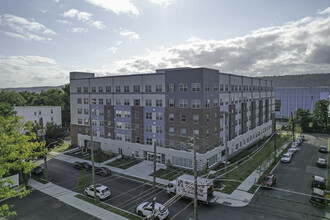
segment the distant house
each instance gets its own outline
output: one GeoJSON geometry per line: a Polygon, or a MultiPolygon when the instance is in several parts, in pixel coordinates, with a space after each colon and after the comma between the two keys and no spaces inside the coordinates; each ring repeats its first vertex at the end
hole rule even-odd
{"type": "Polygon", "coordinates": [[[39,123],[43,122],[44,127],[48,123],[54,122],[53,123],[61,126],[62,122],[61,111],[61,106],[20,106],[18,107],[14,107],[16,112],[17,112],[17,116],[21,116],[25,119],[23,119],[24,122],[31,121],[34,123],[39,123]]]}

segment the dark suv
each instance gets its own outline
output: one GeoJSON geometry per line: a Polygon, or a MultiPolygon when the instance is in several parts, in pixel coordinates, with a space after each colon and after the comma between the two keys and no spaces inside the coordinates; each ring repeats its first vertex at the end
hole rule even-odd
{"type": "Polygon", "coordinates": [[[312,188],[311,196],[310,199],[310,203],[311,203],[315,206],[325,207],[326,204],[324,196],[325,196],[325,192],[323,190],[316,188],[312,188]]]}
{"type": "Polygon", "coordinates": [[[81,170],[84,170],[82,169],[89,171],[93,168],[92,167],[89,163],[85,162],[74,162],[73,165],[74,168],[81,170]]]}
{"type": "Polygon", "coordinates": [[[324,153],[328,153],[327,147],[325,146],[320,146],[319,148],[319,152],[324,153]]]}
{"type": "Polygon", "coordinates": [[[326,187],[326,182],[325,178],[320,176],[314,175],[312,177],[312,182],[311,187],[314,188],[318,188],[324,190],[326,187]]]}
{"type": "Polygon", "coordinates": [[[276,179],[275,175],[271,174],[267,174],[269,175],[265,176],[261,183],[261,187],[265,188],[269,188],[273,187],[276,183],[276,179]]]}

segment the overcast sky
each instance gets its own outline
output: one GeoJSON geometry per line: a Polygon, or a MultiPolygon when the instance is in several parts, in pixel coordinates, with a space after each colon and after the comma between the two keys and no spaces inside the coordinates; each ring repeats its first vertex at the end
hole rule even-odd
{"type": "Polygon", "coordinates": [[[330,5],[328,0],[0,0],[0,88],[13,87],[51,86],[69,83],[69,71],[90,71],[102,75],[149,73],[159,68],[184,67],[205,67],[218,69],[222,72],[252,76],[315,73],[330,72],[330,5]]]}

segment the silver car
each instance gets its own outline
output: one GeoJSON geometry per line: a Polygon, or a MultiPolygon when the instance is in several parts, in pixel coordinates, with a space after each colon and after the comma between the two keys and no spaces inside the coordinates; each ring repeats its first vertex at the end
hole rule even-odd
{"type": "Polygon", "coordinates": [[[292,153],[287,153],[283,154],[283,155],[281,159],[281,162],[286,163],[290,163],[292,159],[292,153]]]}

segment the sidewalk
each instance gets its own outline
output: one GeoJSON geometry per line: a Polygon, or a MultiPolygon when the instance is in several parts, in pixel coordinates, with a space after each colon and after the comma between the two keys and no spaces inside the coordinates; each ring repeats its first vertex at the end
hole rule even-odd
{"type": "MultiPolygon", "coordinates": [[[[260,172],[260,168],[257,168],[254,172],[249,175],[231,194],[227,194],[215,191],[214,194],[220,198],[216,202],[223,205],[235,207],[243,207],[248,205],[254,195],[247,192],[256,182],[261,175],[260,172]]],[[[97,167],[101,166],[106,167],[115,172],[152,182],[154,177],[150,176],[153,172],[153,163],[149,161],[144,161],[125,170],[119,168],[106,165],[104,164],[110,162],[110,160],[102,163],[95,162],[95,166],[97,167]]],[[[76,161],[82,162],[86,162],[90,163],[90,161],[75,157],[60,153],[55,158],[62,161],[70,163],[74,163],[76,161]]],[[[156,182],[160,184],[167,185],[170,181],[159,178],[156,178],[156,182]]],[[[277,156],[285,149],[288,143],[287,143],[277,150],[277,156]]],[[[262,174],[272,162],[274,158],[270,157],[268,161],[267,167],[263,167],[262,174]]],[[[157,164],[157,170],[163,168],[167,167],[163,164],[157,164]]],[[[112,158],[111,161],[115,160],[117,158],[112,158]]]]}
{"type": "Polygon", "coordinates": [[[30,186],[37,190],[38,190],[63,202],[84,212],[103,220],[115,219],[118,220],[124,220],[128,219],[121,216],[94,205],[88,202],[86,202],[80,199],[75,197],[78,193],[72,191],[59,186],[52,183],[43,184],[31,179],[30,182],[30,186]]]}
{"type": "MultiPolygon", "coordinates": [[[[271,165],[273,161],[273,157],[270,157],[267,162],[267,166],[262,166],[262,165],[259,167],[246,178],[230,195],[228,194],[223,193],[215,191],[214,194],[220,198],[217,201],[217,203],[229,206],[236,207],[243,207],[248,205],[252,198],[253,198],[254,194],[248,193],[247,191],[256,183],[259,178],[267,168],[271,165]]],[[[276,156],[280,155],[283,150],[287,147],[290,142],[288,142],[278,149],[277,154],[276,156]]]]}

